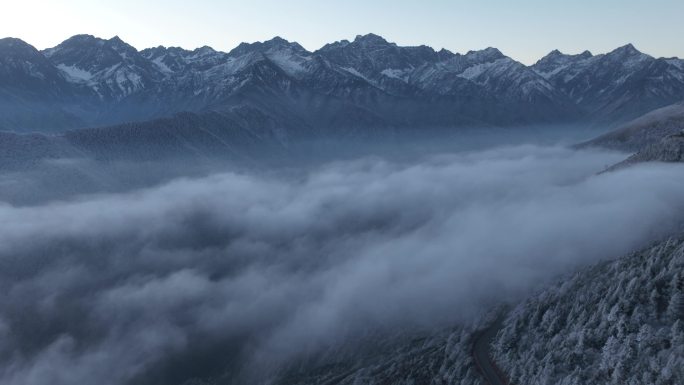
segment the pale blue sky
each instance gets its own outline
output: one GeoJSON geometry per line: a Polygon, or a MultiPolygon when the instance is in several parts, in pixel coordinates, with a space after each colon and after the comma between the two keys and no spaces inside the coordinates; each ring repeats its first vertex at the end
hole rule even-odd
{"type": "Polygon", "coordinates": [[[328,42],[344,39],[352,39],[358,34],[373,32],[401,45],[427,44],[437,49],[444,48],[457,52],[494,46],[510,56],[525,63],[533,62],[553,49],[574,53],[587,49],[595,53],[601,53],[631,42],[639,49],[654,56],[684,56],[684,0],[480,0],[476,1],[448,0],[405,1],[401,0],[350,0],[346,1],[304,0],[254,0],[232,1],[204,0],[3,0],[0,16],[0,36],[19,37],[39,48],[54,46],[71,35],[85,33],[107,38],[117,35],[139,49],[157,45],[180,46],[189,49],[204,45],[227,51],[243,41],[251,42],[268,39],[276,35],[299,42],[311,51],[328,42]]]}

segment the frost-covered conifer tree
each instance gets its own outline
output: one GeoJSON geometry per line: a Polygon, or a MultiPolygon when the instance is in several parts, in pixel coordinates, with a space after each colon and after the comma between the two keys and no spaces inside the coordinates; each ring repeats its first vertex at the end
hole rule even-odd
{"type": "Polygon", "coordinates": [[[680,274],[673,279],[671,290],[671,296],[668,308],[668,312],[671,318],[676,321],[677,320],[684,319],[684,277],[680,274]]]}

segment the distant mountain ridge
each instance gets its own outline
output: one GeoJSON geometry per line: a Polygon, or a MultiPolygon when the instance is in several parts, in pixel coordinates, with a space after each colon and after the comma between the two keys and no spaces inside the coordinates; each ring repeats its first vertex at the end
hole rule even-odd
{"type": "Polygon", "coordinates": [[[527,66],[508,57],[494,47],[459,55],[446,50],[437,51],[427,46],[401,47],[373,33],[328,44],[312,53],[296,43],[277,37],[265,42],[244,43],[227,53],[204,47],[193,50],[160,46],[139,51],[117,37],[106,40],[89,35],[77,35],[52,48],[41,51],[18,39],[0,39],[0,129],[14,131],[62,131],[66,129],[110,125],[168,117],[180,112],[229,112],[236,108],[254,109],[285,127],[297,126],[312,130],[348,130],[384,127],[415,127],[500,126],[587,121],[627,120],[650,110],[684,100],[684,62],[680,59],[657,59],[640,52],[630,45],[596,56],[586,52],[579,55],[567,55],[554,51],[532,66],[527,66]]]}
{"type": "Polygon", "coordinates": [[[684,60],[676,58],[654,58],[639,51],[632,45],[628,44],[609,53],[595,56],[587,51],[578,55],[565,55],[557,51],[551,53],[531,67],[551,83],[552,85],[571,98],[582,110],[591,115],[610,117],[619,116],[628,109],[635,108],[639,113],[626,114],[634,118],[643,113],[681,101],[684,90],[684,60]]]}

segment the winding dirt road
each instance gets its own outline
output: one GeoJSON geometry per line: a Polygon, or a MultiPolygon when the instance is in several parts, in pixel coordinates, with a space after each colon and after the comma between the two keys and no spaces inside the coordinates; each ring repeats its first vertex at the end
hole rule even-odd
{"type": "Polygon", "coordinates": [[[493,385],[511,385],[506,377],[493,360],[490,351],[490,344],[502,326],[503,318],[501,317],[478,336],[476,338],[473,347],[472,354],[476,365],[488,384],[493,385]]]}

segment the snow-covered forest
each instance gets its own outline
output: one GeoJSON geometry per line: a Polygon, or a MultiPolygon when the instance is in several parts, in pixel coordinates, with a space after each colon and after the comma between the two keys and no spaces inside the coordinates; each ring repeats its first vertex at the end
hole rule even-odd
{"type": "Polygon", "coordinates": [[[519,305],[508,317],[494,344],[494,357],[516,384],[555,384],[564,385],[587,384],[675,385],[684,383],[684,238],[666,240],[645,250],[611,262],[601,264],[581,272],[519,305]]]}

